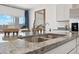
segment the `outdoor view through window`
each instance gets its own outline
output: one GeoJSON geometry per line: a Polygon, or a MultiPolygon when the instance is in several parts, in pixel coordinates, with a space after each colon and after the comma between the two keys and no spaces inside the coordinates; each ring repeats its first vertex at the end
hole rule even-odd
{"type": "MultiPolygon", "coordinates": [[[[8,25],[13,24],[17,21],[15,21],[15,17],[13,16],[4,15],[0,15],[0,25],[8,25]]],[[[25,20],[23,16],[21,17],[19,17],[19,24],[24,25],[25,24],[25,20]]]]}

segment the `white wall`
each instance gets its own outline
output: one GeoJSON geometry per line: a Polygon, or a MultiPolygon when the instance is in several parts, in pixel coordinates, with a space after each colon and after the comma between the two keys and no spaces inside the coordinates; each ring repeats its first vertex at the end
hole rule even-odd
{"type": "Polygon", "coordinates": [[[65,20],[69,20],[69,10],[71,7],[71,5],[69,3],[68,5],[64,4],[60,5],[60,8],[58,5],[54,4],[48,4],[46,5],[39,5],[39,6],[35,8],[30,10],[30,29],[34,28],[33,27],[34,20],[35,16],[34,17],[34,12],[41,9],[46,9],[46,23],[49,23],[49,25],[46,25],[46,32],[49,32],[49,28],[51,28],[53,32],[53,29],[57,29],[58,25],[60,25],[56,22],[57,20],[56,21],[57,17],[61,17],[63,21],[65,18],[65,20]],[[58,13],[59,13],[58,16],[56,12],[57,12],[56,10],[58,9],[58,13]],[[62,6],[63,6],[63,7],[62,8],[62,6]],[[58,7],[58,8],[57,9],[57,7],[58,7]],[[61,12],[60,13],[60,11],[61,11],[61,12]],[[63,17],[64,17],[64,18],[63,19],[63,17]]]}
{"type": "Polygon", "coordinates": [[[23,16],[24,14],[24,10],[14,8],[1,5],[0,6],[0,14],[8,15],[15,16],[23,16]]]}
{"type": "Polygon", "coordinates": [[[46,23],[49,23],[49,25],[46,25],[46,29],[47,33],[50,27],[52,29],[56,28],[56,5],[54,4],[49,4],[47,5],[39,5],[39,6],[35,8],[30,10],[30,29],[34,28],[33,27],[33,25],[35,17],[34,12],[38,10],[45,9],[46,11],[46,23]]]}

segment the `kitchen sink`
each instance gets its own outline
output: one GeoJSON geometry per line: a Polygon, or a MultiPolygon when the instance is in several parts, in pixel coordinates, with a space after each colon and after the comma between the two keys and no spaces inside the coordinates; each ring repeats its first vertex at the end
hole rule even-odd
{"type": "Polygon", "coordinates": [[[29,42],[43,42],[51,39],[55,39],[56,38],[65,36],[66,35],[56,34],[43,34],[39,35],[35,35],[27,38],[25,39],[29,42]]]}
{"type": "Polygon", "coordinates": [[[33,42],[43,42],[48,40],[48,38],[45,38],[41,37],[37,38],[33,37],[33,38],[26,41],[33,42]]]}

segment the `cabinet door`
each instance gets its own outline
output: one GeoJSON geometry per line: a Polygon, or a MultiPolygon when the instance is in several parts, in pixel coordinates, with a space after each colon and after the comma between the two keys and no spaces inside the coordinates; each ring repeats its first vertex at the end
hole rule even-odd
{"type": "Polygon", "coordinates": [[[71,6],[69,5],[64,5],[64,20],[69,20],[70,16],[70,10],[71,6]]]}
{"type": "Polygon", "coordinates": [[[56,8],[56,17],[57,21],[65,19],[64,18],[64,5],[57,5],[56,8]]]}
{"type": "Polygon", "coordinates": [[[56,7],[56,17],[57,21],[64,20],[69,20],[70,16],[70,8],[73,6],[69,4],[58,4],[56,7]]]}
{"type": "Polygon", "coordinates": [[[62,45],[56,48],[51,50],[51,51],[46,52],[46,54],[67,54],[68,53],[75,47],[76,43],[75,39],[62,45]]]}

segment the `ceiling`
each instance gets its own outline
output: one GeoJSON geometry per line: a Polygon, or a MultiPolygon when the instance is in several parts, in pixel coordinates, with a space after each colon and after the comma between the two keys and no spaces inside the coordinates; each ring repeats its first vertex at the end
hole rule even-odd
{"type": "MultiPolygon", "coordinates": [[[[31,9],[43,6],[50,5],[52,4],[3,4],[3,5],[16,8],[25,10],[30,9],[31,9]]],[[[78,7],[79,7],[79,6],[78,5],[78,7]]]]}
{"type": "Polygon", "coordinates": [[[4,4],[7,6],[13,7],[21,9],[30,9],[43,5],[41,4],[4,4]]]}

